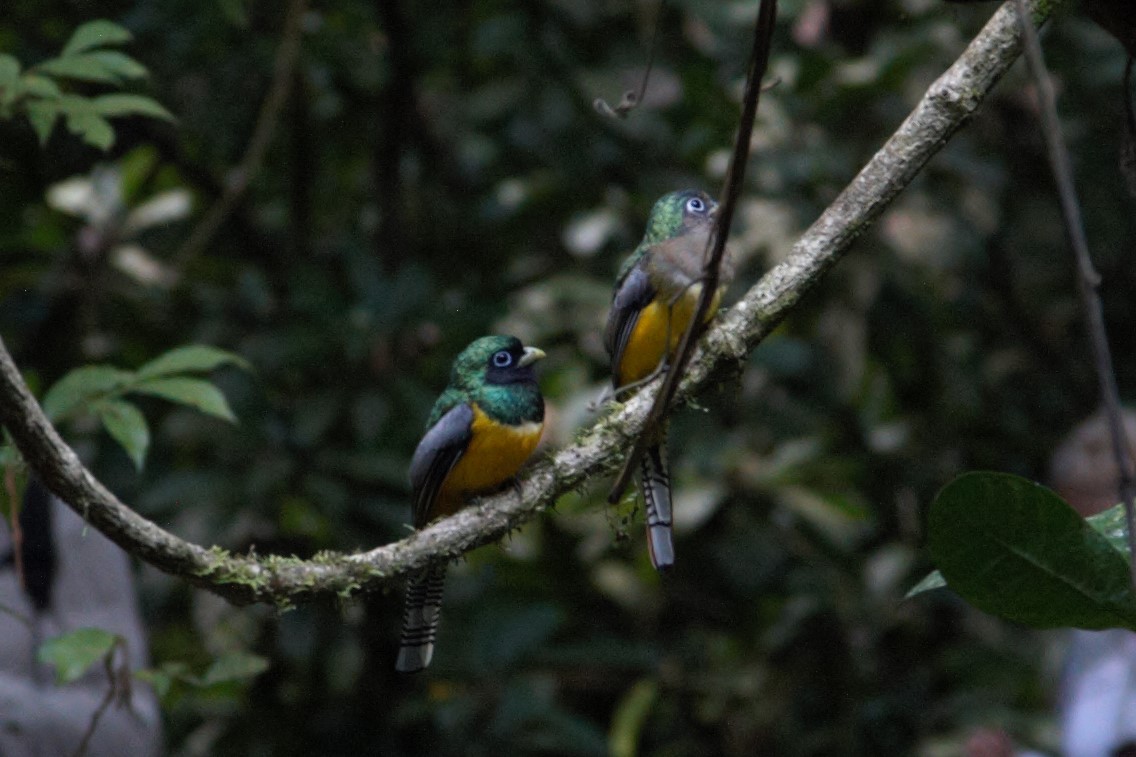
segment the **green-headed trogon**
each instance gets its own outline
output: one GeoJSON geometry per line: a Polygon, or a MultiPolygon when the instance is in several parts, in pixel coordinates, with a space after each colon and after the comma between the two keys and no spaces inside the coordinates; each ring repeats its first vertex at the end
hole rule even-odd
{"type": "MultiPolygon", "coordinates": [[[[537,446],[543,429],[544,405],[532,364],[545,356],[541,350],[525,346],[512,336],[485,336],[471,343],[454,361],[449,384],[433,406],[426,431],[413,456],[409,472],[413,501],[413,523],[419,529],[438,518],[453,514],[476,495],[492,492],[509,483],[537,446]]],[[[430,664],[439,620],[446,565],[442,563],[429,566],[409,581],[397,669],[406,672],[422,670],[430,664]]]]}
{"type": "MultiPolygon", "coordinates": [[[[701,289],[700,282],[707,245],[719,205],[703,191],[683,190],[664,195],[654,205],[649,216],[644,238],[625,262],[619,273],[604,336],[605,346],[611,357],[613,386],[618,390],[648,377],[673,356],[692,318],[701,289]]],[[[666,427],[662,427],[644,453],[641,464],[641,483],[646,511],[648,544],[653,565],[660,570],[673,565],[672,507],[666,449],[666,427]]],[[[727,252],[719,273],[723,289],[733,276],[733,264],[727,252]]],[[[716,292],[707,320],[716,312],[722,292],[716,292]]]]}

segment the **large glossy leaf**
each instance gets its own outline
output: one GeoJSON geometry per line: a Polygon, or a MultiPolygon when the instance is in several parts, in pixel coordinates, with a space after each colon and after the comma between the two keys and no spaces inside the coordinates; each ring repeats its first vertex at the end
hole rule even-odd
{"type": "Polygon", "coordinates": [[[93,665],[100,661],[115,647],[118,637],[100,628],[85,627],[45,641],[38,650],[38,658],[41,662],[55,666],[57,683],[64,684],[77,680],[93,665]]]}
{"type": "Polygon", "coordinates": [[[189,345],[170,350],[142,366],[137,373],[141,378],[148,378],[190,372],[202,372],[209,371],[226,364],[231,364],[251,371],[249,363],[238,355],[209,345],[189,345]]]}
{"type": "MultiPolygon", "coordinates": [[[[1131,550],[1127,535],[1126,517],[1123,504],[1119,504],[1105,511],[1086,518],[1086,522],[1107,540],[1109,544],[1126,558],[1130,559],[1131,550]]],[[[927,575],[908,591],[905,597],[909,598],[924,592],[947,587],[947,583],[939,570],[935,570],[927,575]]]]}
{"type": "Polygon", "coordinates": [[[144,416],[136,406],[123,400],[109,400],[97,404],[94,409],[108,432],[125,450],[138,469],[142,469],[150,441],[150,433],[144,416]]]}
{"type": "Polygon", "coordinates": [[[1005,473],[965,473],[943,488],[932,505],[929,517],[929,544],[932,556],[948,585],[970,603],[991,614],[1038,628],[1069,627],[1092,629],[1123,627],[1136,629],[1136,599],[1130,583],[1128,565],[1120,553],[1053,492],[1026,479],[1005,473]]]}
{"type": "Polygon", "coordinates": [[[98,19],[86,23],[78,27],[73,33],[61,53],[61,57],[68,57],[98,47],[124,43],[132,39],[131,33],[121,26],[105,19],[98,19]]]}
{"type": "Polygon", "coordinates": [[[193,407],[203,412],[235,423],[236,418],[221,391],[204,379],[181,377],[148,379],[132,386],[131,391],[157,396],[181,404],[193,407]]]}
{"type": "Polygon", "coordinates": [[[123,387],[132,377],[132,373],[110,366],[94,365],[81,367],[70,372],[54,384],[43,399],[42,407],[49,419],[56,421],[83,405],[87,404],[123,387]]]}

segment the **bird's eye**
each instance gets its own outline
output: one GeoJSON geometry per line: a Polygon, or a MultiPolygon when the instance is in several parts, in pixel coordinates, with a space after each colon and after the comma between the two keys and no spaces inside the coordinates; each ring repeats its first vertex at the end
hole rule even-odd
{"type": "Polygon", "coordinates": [[[493,366],[500,368],[504,368],[510,366],[513,361],[513,357],[510,352],[503,350],[495,353],[491,359],[493,366]]]}
{"type": "Polygon", "coordinates": [[[706,209],[706,203],[701,199],[697,197],[693,197],[687,201],[686,206],[687,211],[694,213],[703,213],[706,209]]]}

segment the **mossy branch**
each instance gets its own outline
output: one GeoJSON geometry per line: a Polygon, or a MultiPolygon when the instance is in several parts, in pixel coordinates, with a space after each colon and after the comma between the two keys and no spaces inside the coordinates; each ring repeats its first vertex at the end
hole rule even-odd
{"type": "MultiPolygon", "coordinates": [[[[344,596],[389,585],[403,575],[434,560],[453,557],[496,540],[551,506],[562,493],[614,471],[642,426],[658,388],[658,380],[625,403],[610,406],[575,442],[529,468],[518,488],[485,500],[404,539],[364,553],[345,555],[322,553],[309,560],[271,556],[238,556],[186,542],[135,513],[94,478],[48,422],[23,381],[4,344],[0,340],[0,418],[31,467],[51,490],[129,553],[237,603],[264,602],[284,607],[322,594],[344,596]]],[[[1013,2],[1000,8],[958,60],[930,88],[898,130],[796,244],[790,256],[766,274],[735,306],[718,318],[701,341],[677,394],[681,400],[704,388],[717,371],[735,368],[840,258],[948,139],[969,119],[1021,51],[1013,2]]],[[[1030,4],[1035,21],[1041,22],[1066,0],[1035,0],[1030,4]]]]}

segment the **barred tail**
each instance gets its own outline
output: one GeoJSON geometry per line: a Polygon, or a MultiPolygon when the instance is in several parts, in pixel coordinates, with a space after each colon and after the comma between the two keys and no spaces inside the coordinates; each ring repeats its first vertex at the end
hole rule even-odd
{"type": "Polygon", "coordinates": [[[641,459],[641,485],[645,502],[649,551],[653,566],[660,571],[670,568],[675,560],[672,529],[672,508],[671,491],[665,443],[648,447],[641,459]]]}
{"type": "Polygon", "coordinates": [[[431,566],[410,580],[407,589],[399,652],[395,668],[401,672],[415,672],[425,669],[431,662],[439,622],[446,570],[445,564],[431,566]]]}

